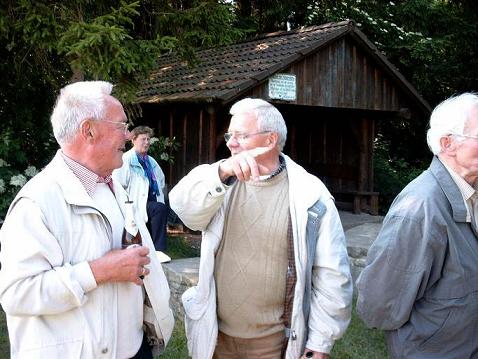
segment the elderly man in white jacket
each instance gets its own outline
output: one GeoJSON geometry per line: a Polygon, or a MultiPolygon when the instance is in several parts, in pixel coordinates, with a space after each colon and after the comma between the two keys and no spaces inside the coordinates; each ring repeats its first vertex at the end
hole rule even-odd
{"type": "Polygon", "coordinates": [[[113,86],[109,83],[96,81],[75,83],[63,88],[51,116],[54,134],[61,148],[47,167],[24,186],[13,201],[0,231],[1,248],[0,301],[6,313],[12,358],[58,359],[88,358],[150,358],[163,350],[171,335],[174,321],[169,305],[169,288],[161,266],[154,253],[154,246],[142,220],[136,215],[136,222],[142,237],[143,246],[121,250],[121,239],[124,227],[126,193],[120,185],[111,183],[111,172],[122,165],[122,151],[129,136],[127,120],[120,102],[110,95],[113,86]]]}
{"type": "Polygon", "coordinates": [[[183,296],[189,354],[196,359],[220,358],[225,359],[257,358],[268,359],[327,358],[335,341],[342,336],[350,321],[352,293],[352,284],[343,230],[332,196],[320,180],[306,171],[281,152],[285,143],[287,131],[282,115],[274,106],[260,99],[243,99],[231,108],[232,119],[225,138],[232,157],[210,165],[201,165],[194,169],[170,191],[170,205],[189,228],[203,231],[198,285],[186,291],[183,296]]]}

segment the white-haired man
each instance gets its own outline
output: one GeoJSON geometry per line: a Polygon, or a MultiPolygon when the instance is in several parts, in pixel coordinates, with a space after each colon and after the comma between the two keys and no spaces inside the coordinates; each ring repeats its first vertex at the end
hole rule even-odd
{"type": "Polygon", "coordinates": [[[225,136],[231,157],[211,165],[201,165],[194,169],[170,191],[170,205],[188,227],[203,232],[198,286],[185,291],[183,298],[189,351],[194,359],[270,359],[327,358],[335,340],[343,334],[350,320],[352,287],[343,229],[332,196],[320,180],[306,171],[281,152],[286,141],[287,129],[283,117],[274,106],[260,99],[243,99],[232,106],[230,112],[232,116],[228,131],[225,136]]]}
{"type": "Polygon", "coordinates": [[[122,165],[122,152],[129,135],[127,121],[122,105],[111,95],[112,85],[106,82],[95,81],[75,83],[62,88],[51,117],[54,134],[61,148],[46,168],[23,187],[12,203],[0,232],[1,248],[0,301],[6,313],[12,358],[150,358],[164,347],[169,339],[174,321],[169,305],[169,287],[157,258],[148,254],[154,247],[143,220],[136,221],[143,239],[143,246],[121,250],[121,237],[123,232],[126,194],[121,185],[111,184],[111,172],[122,165]]]}
{"type": "Polygon", "coordinates": [[[478,238],[477,234],[478,212],[477,202],[478,174],[478,96],[470,92],[448,99],[437,106],[431,114],[427,140],[434,157],[429,168],[413,181],[397,196],[384,220],[382,229],[369,251],[366,267],[359,278],[357,286],[359,291],[357,311],[368,326],[385,329],[390,358],[422,358],[447,359],[478,358],[478,238]]]}

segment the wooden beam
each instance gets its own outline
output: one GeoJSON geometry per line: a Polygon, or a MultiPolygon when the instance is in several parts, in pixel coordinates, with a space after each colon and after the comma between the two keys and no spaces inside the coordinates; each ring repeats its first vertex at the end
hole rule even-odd
{"type": "Polygon", "coordinates": [[[208,162],[211,163],[216,161],[216,145],[217,129],[216,131],[217,115],[216,110],[214,106],[208,106],[207,111],[209,115],[209,145],[208,162]]]}

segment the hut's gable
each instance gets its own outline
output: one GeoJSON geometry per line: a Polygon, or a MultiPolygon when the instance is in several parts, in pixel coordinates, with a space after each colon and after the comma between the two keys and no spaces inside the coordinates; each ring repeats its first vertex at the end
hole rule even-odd
{"type": "MultiPolygon", "coordinates": [[[[393,80],[377,63],[373,62],[365,51],[348,38],[344,37],[336,41],[280,71],[281,73],[295,74],[297,83],[297,97],[295,101],[287,102],[300,105],[371,110],[397,111],[406,106],[393,80]]],[[[254,97],[268,98],[268,83],[264,82],[260,85],[254,87],[250,95],[254,97]]]]}

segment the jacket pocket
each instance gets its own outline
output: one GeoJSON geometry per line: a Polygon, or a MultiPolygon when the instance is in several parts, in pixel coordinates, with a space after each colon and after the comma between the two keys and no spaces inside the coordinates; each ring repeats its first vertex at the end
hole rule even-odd
{"type": "Polygon", "coordinates": [[[45,345],[40,347],[35,348],[31,348],[14,353],[12,353],[12,359],[64,359],[62,358],[74,359],[81,358],[82,354],[83,343],[83,339],[72,339],[72,340],[59,343],[45,345]]]}
{"type": "Polygon", "coordinates": [[[478,304],[476,301],[476,294],[473,293],[461,298],[451,299],[423,299],[416,303],[409,322],[399,329],[399,334],[400,346],[403,353],[412,353],[421,352],[434,353],[437,357],[464,358],[470,355],[458,355],[456,354],[468,350],[475,337],[471,334],[476,330],[477,321],[476,312],[478,309],[478,304]]]}
{"type": "MultiPolygon", "coordinates": [[[[418,350],[435,353],[442,352],[446,348],[450,353],[459,353],[468,350],[473,343],[475,334],[470,334],[475,332],[478,320],[476,314],[478,309],[477,298],[477,293],[472,293],[462,298],[451,300],[447,303],[442,303],[443,307],[447,307],[442,315],[441,325],[435,327],[434,332],[419,345],[418,350]]],[[[468,355],[458,355],[455,357],[467,357],[468,355]]],[[[434,313],[427,313],[433,317],[434,313]]]]}

